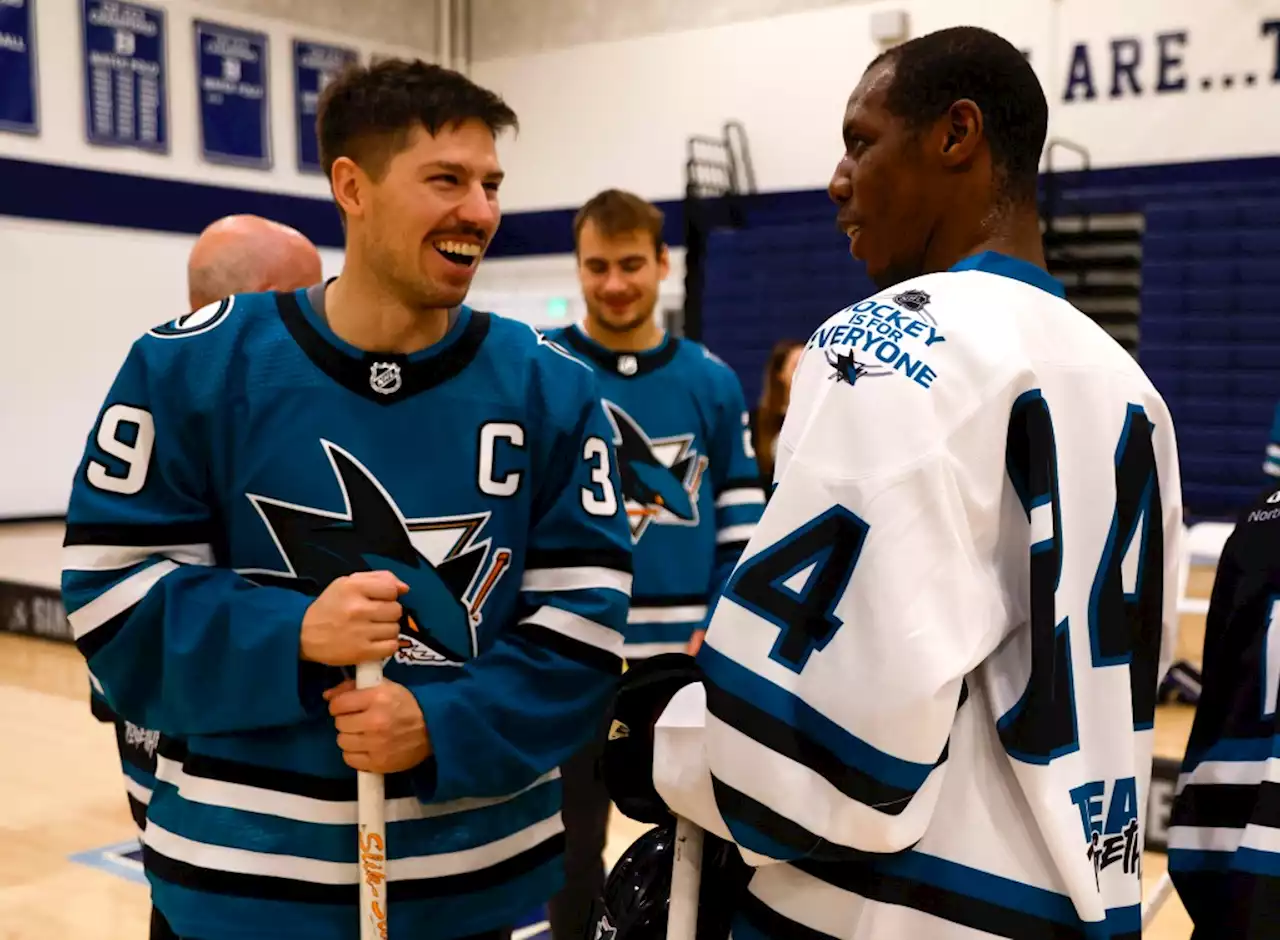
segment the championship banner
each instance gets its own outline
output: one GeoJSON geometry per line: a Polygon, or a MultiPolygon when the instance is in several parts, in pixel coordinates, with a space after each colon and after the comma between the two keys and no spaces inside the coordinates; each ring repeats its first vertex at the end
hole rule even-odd
{"type": "Polygon", "coordinates": [[[271,151],[269,101],[267,92],[268,72],[268,37],[264,34],[198,20],[194,23],[202,153],[207,161],[268,169],[272,164],[271,151]]]}
{"type": "Polygon", "coordinates": [[[0,130],[33,134],[38,133],[37,83],[34,11],[34,0],[0,0],[0,130]]]}
{"type": "Polygon", "coordinates": [[[58,589],[19,583],[0,581],[0,632],[22,634],[69,642],[73,641],[73,634],[58,589]]]}
{"type": "Polygon", "coordinates": [[[322,172],[316,133],[316,121],[319,98],[325,87],[346,67],[358,61],[358,52],[354,49],[296,40],[293,46],[294,60],[295,108],[297,131],[298,167],[301,172],[322,172]]]}
{"type": "Polygon", "coordinates": [[[113,0],[82,0],[87,135],[90,143],[107,146],[119,146],[168,153],[165,47],[165,14],[161,9],[113,0]]]}

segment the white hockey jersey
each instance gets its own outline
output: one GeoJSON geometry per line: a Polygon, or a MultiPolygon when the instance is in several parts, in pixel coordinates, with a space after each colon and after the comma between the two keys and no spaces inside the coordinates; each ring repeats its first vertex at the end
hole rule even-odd
{"type": "Polygon", "coordinates": [[[809,341],[794,380],[790,409],[780,440],[776,493],[718,602],[699,660],[705,679],[680,691],[657,724],[654,784],[675,812],[738,844],[756,871],[734,927],[736,937],[832,937],[865,940],[1140,936],[1141,866],[1157,684],[1174,644],[1181,499],[1175,436],[1167,406],[1132,358],[1106,333],[1063,299],[1061,284],[1032,264],[985,252],[946,272],[914,279],[835,314],[809,341]]]}

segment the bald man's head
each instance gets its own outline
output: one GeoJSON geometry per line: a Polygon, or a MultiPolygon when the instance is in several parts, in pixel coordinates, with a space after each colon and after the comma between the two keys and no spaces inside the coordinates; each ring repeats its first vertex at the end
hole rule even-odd
{"type": "Polygon", "coordinates": [[[254,215],[232,215],[215,221],[201,233],[189,256],[188,271],[189,301],[194,310],[233,294],[273,290],[292,290],[318,283],[323,277],[320,255],[314,244],[299,232],[287,226],[254,215]]]}

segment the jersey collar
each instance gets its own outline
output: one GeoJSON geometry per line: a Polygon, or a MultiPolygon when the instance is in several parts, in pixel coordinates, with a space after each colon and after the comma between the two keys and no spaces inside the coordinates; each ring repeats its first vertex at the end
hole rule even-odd
{"type": "Polygon", "coordinates": [[[281,319],[295,341],[313,363],[331,378],[358,395],[380,404],[392,404],[439,385],[459,374],[475,357],[489,330],[489,315],[462,305],[445,337],[427,348],[410,354],[365,351],[348,344],[335,334],[313,304],[311,296],[323,297],[323,286],[275,294],[281,319]]]}
{"type": "Polygon", "coordinates": [[[1065,300],[1065,288],[1061,282],[1043,269],[1029,262],[992,251],[986,251],[962,260],[952,267],[950,271],[978,270],[1018,280],[1065,300]]]}
{"type": "Polygon", "coordinates": [[[594,362],[603,369],[622,378],[637,378],[661,368],[670,362],[678,350],[679,340],[667,333],[659,344],[651,349],[637,352],[611,350],[589,337],[575,324],[564,331],[561,337],[565,345],[594,362]]]}

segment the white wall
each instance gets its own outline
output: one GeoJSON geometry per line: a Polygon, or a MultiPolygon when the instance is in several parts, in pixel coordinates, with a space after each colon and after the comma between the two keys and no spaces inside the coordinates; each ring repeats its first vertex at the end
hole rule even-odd
{"type": "MultiPolygon", "coordinates": [[[[64,512],[71,478],[92,419],[131,342],[142,330],[186,311],[185,264],[194,237],[0,217],[0,392],[0,440],[30,459],[8,460],[0,473],[0,518],[64,512]]],[[[300,174],[296,168],[292,65],[292,39],[333,42],[359,49],[364,62],[372,52],[430,57],[433,53],[357,38],[358,31],[377,32],[377,19],[368,11],[352,15],[351,31],[328,30],[311,25],[338,7],[334,0],[293,4],[310,22],[289,23],[184,0],[146,0],[166,9],[167,83],[170,153],[156,154],[122,148],[90,146],[85,139],[83,66],[79,0],[41,0],[35,4],[41,133],[37,137],[0,133],[0,156],[328,199],[324,177],[300,174]],[[200,156],[192,20],[196,16],[268,33],[273,168],[267,171],[207,164],[200,156]]],[[[324,250],[326,274],[338,273],[341,252],[324,250]]],[[[281,9],[286,0],[255,0],[252,7],[281,9]]],[[[416,0],[393,0],[402,13],[412,10],[416,0]]]]}
{"type": "Polygon", "coordinates": [[[535,55],[476,62],[471,77],[502,92],[521,116],[522,134],[505,152],[509,181],[504,197],[507,210],[572,206],[605,186],[627,186],[653,198],[677,198],[682,194],[686,140],[691,134],[715,134],[728,118],[745,122],[760,188],[770,190],[824,187],[841,151],[839,128],[845,100],[877,49],[868,31],[873,12],[907,10],[913,36],[960,23],[990,27],[1029,52],[1051,103],[1051,132],[1089,147],[1095,167],[1273,154],[1280,151],[1280,124],[1258,117],[1280,113],[1280,83],[1275,82],[1277,37],[1261,35],[1261,21],[1280,18],[1280,0],[991,0],[959,4],[951,0],[899,0],[833,7],[720,27],[583,45],[535,55]],[[1111,99],[1113,39],[1135,39],[1142,58],[1137,73],[1142,93],[1135,96],[1124,83],[1119,97],[1111,99]],[[1097,98],[1064,101],[1074,46],[1085,42],[1097,98]],[[1165,40],[1165,57],[1182,56],[1183,65],[1165,67],[1165,80],[1186,77],[1185,91],[1156,92],[1161,71],[1158,34],[1185,31],[1186,44],[1165,40]],[[1201,90],[1201,77],[1213,77],[1213,90],[1201,90]],[[1222,87],[1225,75],[1238,76],[1232,89],[1222,87]]]}
{"type": "Polygon", "coordinates": [[[872,2],[868,0],[625,0],[472,0],[472,52],[474,61],[517,56],[588,43],[601,42],[715,26],[794,13],[807,9],[872,2]]]}
{"type": "MultiPolygon", "coordinates": [[[[148,328],[187,311],[186,258],[195,237],[0,217],[0,254],[3,281],[0,290],[0,440],[6,441],[6,459],[0,473],[0,517],[62,514],[65,510],[71,481],[94,417],[131,343],[148,328]]],[[[340,251],[321,250],[326,277],[339,273],[342,261],[340,251]]]]}

